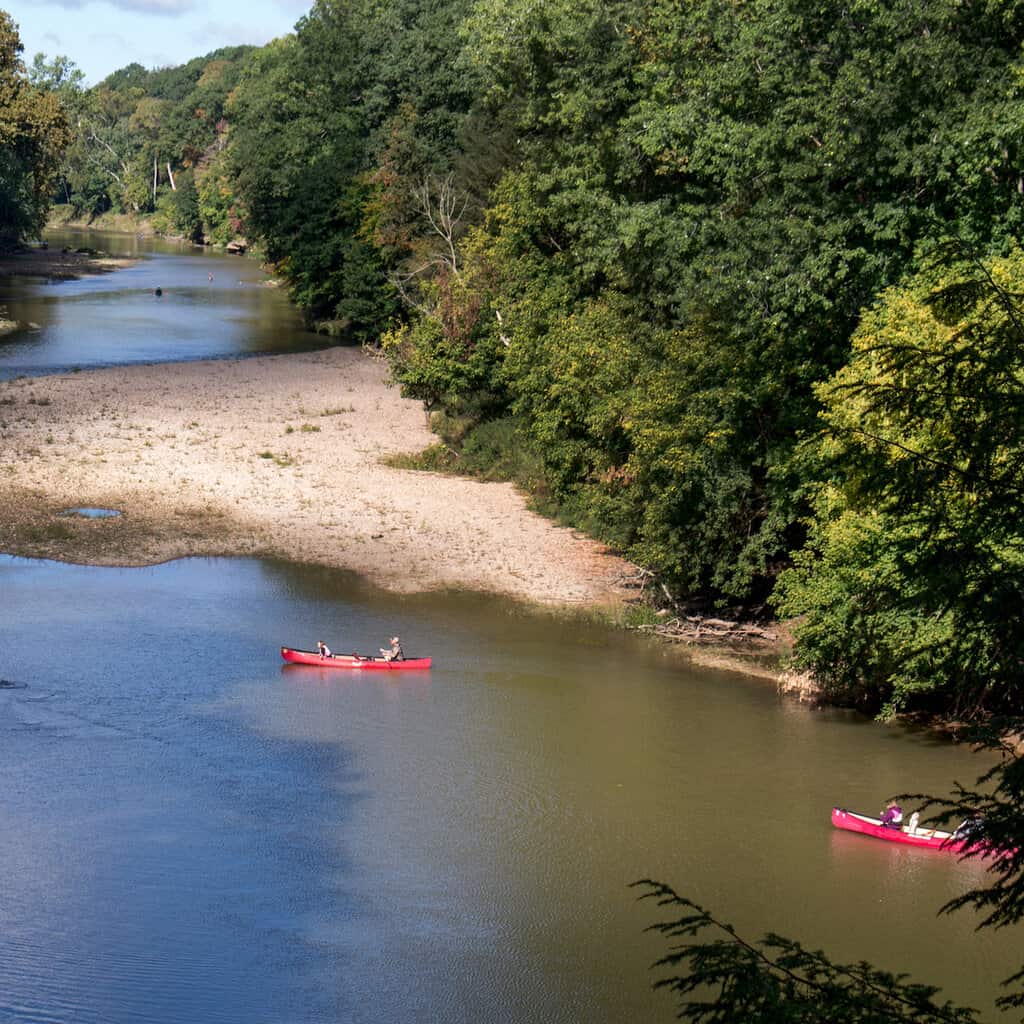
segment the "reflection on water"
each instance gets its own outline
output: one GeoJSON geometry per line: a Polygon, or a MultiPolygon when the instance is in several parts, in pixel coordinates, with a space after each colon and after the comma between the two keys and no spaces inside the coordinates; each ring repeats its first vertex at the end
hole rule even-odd
{"type": "Polygon", "coordinates": [[[89,507],[76,507],[62,510],[57,514],[61,516],[73,516],[91,519],[104,518],[116,518],[123,514],[119,510],[103,508],[89,507]]]}
{"type": "Polygon", "coordinates": [[[322,348],[326,339],[306,330],[283,289],[268,287],[266,275],[253,260],[177,243],[115,234],[61,232],[48,236],[51,247],[88,245],[116,255],[138,257],[138,263],[111,273],[64,282],[0,277],[0,305],[6,307],[6,316],[26,326],[0,339],[0,379],[116,364],[186,360],[322,348]]]}
{"type": "Polygon", "coordinates": [[[1,558],[1,675],[26,687],[0,690],[0,947],[0,1020],[291,1022],[295,1021],[604,1022],[672,1020],[668,996],[650,991],[649,965],[663,948],[642,930],[655,911],[635,902],[628,883],[645,876],[664,879],[755,937],[772,928],[847,961],[863,958],[943,984],[950,997],[981,1004],[1015,964],[1008,936],[974,935],[970,916],[936,919],[938,905],[977,881],[976,870],[945,857],[833,832],[828,819],[834,801],[871,811],[885,796],[908,787],[947,790],[950,779],[977,774],[971,755],[837,713],[818,714],[781,701],[763,682],[681,668],[668,650],[591,626],[569,633],[559,621],[476,596],[382,596],[342,573],[274,562],[187,560],[147,569],[97,569],[1,558]],[[394,634],[436,660],[429,674],[329,672],[282,665],[279,645],[373,647],[394,634]]]}

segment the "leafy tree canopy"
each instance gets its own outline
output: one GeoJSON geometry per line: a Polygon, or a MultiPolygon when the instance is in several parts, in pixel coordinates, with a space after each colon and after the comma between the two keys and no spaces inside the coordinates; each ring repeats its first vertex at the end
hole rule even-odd
{"type": "Polygon", "coordinates": [[[888,291],[854,336],[854,354],[848,365],[819,388],[825,434],[807,450],[818,470],[810,544],[782,579],[779,598],[783,614],[808,616],[797,632],[797,654],[836,694],[890,708],[926,707],[933,692],[963,715],[1019,708],[1024,664],[1024,631],[1018,611],[1024,598],[1024,532],[1020,516],[1024,486],[1024,254],[1017,248],[1005,257],[977,258],[958,244],[938,249],[928,267],[902,286],[888,291]]]}
{"type": "Polygon", "coordinates": [[[70,138],[67,122],[57,97],[51,93],[40,91],[31,84],[20,56],[23,48],[12,19],[6,12],[0,11],[0,245],[8,245],[42,229],[46,219],[54,180],[58,171],[63,150],[70,138]]]}

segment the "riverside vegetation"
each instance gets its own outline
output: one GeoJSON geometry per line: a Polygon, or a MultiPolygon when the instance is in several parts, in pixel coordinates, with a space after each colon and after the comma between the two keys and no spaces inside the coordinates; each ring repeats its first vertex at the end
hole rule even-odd
{"type": "Polygon", "coordinates": [[[66,111],[37,183],[71,216],[132,213],[194,240],[257,245],[311,321],[344,339],[381,345],[404,392],[432,411],[444,461],[518,481],[541,509],[611,545],[658,580],[657,593],[680,610],[796,619],[795,661],[813,673],[830,698],[874,712],[921,711],[971,718],[1019,709],[1024,631],[1013,613],[1023,597],[1022,535],[1013,511],[1024,485],[1020,291],[1022,282],[1021,56],[1024,18],[1015,5],[942,1],[850,5],[792,0],[590,3],[454,0],[434,4],[320,1],[289,35],[260,48],[230,47],[170,69],[129,65],[88,90],[68,58],[39,56],[16,77],[22,94],[66,111]]]}
{"type": "MultiPolygon", "coordinates": [[[[23,234],[38,226],[40,188],[77,217],[117,211],[151,216],[159,228],[208,242],[256,244],[312,322],[343,339],[381,346],[404,393],[424,402],[443,441],[435,457],[516,480],[540,507],[615,547],[659,581],[659,591],[678,608],[734,609],[753,619],[776,614],[796,620],[794,657],[834,699],[875,713],[932,712],[969,719],[1022,712],[1024,575],[1024,331],[1023,8],[989,0],[897,0],[890,4],[795,0],[582,0],[316,1],[292,34],[260,48],[237,47],[158,71],[132,64],[88,90],[68,59],[39,57],[26,69],[8,45],[2,70],[21,102],[60,104],[50,149],[24,149],[23,165],[42,167],[33,196],[3,184],[23,234]]],[[[5,98],[0,123],[16,124],[5,98]]]]}

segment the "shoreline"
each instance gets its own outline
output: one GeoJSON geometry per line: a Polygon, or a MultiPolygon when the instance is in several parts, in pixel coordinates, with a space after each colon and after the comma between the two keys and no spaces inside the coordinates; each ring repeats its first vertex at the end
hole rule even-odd
{"type": "MultiPolygon", "coordinates": [[[[361,350],[340,347],[317,352],[98,369],[0,382],[0,553],[98,566],[140,567],[187,557],[270,557],[351,571],[382,589],[409,592],[455,589],[505,596],[539,608],[601,617],[621,625],[637,594],[629,582],[637,568],[600,543],[531,512],[513,485],[386,466],[387,456],[418,453],[434,441],[420,403],[402,398],[388,380],[387,363],[361,350]],[[60,514],[75,508],[115,509],[118,517],[88,518],[60,514]]],[[[76,277],[110,272],[135,261],[32,248],[0,259],[0,274],[76,277]]],[[[672,644],[692,664],[753,675],[782,686],[786,676],[766,663],[781,654],[782,646],[740,650],[730,646],[672,644]]]]}
{"type": "MultiPolygon", "coordinates": [[[[0,553],[97,566],[140,567],[188,557],[270,557],[352,571],[380,588],[400,592],[463,590],[504,596],[546,610],[622,622],[636,595],[629,582],[637,569],[600,543],[533,513],[513,485],[390,467],[381,460],[393,454],[419,452],[433,441],[420,403],[402,398],[388,382],[385,362],[357,348],[334,348],[316,352],[109,368],[0,381],[0,553]],[[117,509],[117,517],[93,518],[60,514],[75,508],[117,509]]],[[[681,658],[704,667],[753,675],[780,685],[783,674],[765,662],[777,651],[675,645],[681,658]]]]}
{"type": "Polygon", "coordinates": [[[71,280],[86,276],[109,273],[131,265],[137,261],[126,257],[116,257],[91,252],[37,247],[28,247],[11,252],[0,254],[0,277],[41,277],[50,280],[71,280]]]}
{"type": "MultiPolygon", "coordinates": [[[[599,542],[532,512],[514,485],[390,467],[383,460],[398,454],[417,454],[435,441],[420,403],[399,397],[383,359],[360,349],[337,347],[316,352],[130,366],[0,381],[0,554],[97,566],[140,567],[190,557],[266,557],[351,571],[381,589],[403,592],[463,590],[507,597],[541,609],[600,618],[623,627],[628,609],[636,604],[636,567],[599,542]],[[65,514],[75,508],[118,510],[117,517],[91,518],[65,514]]],[[[772,682],[783,697],[815,707],[831,707],[813,678],[783,664],[790,640],[783,625],[776,642],[743,644],[670,640],[682,660],[706,668],[743,674],[772,682]]],[[[33,249],[0,257],[0,275],[74,277],[111,272],[136,261],[86,253],[33,249]]],[[[956,738],[962,724],[938,718],[926,722],[910,717],[901,722],[956,738]]]]}
{"type": "Polygon", "coordinates": [[[420,404],[402,398],[387,382],[386,364],[360,350],[336,348],[320,352],[102,369],[0,382],[0,497],[6,512],[0,527],[0,550],[9,554],[101,565],[145,565],[188,556],[238,555],[275,557],[351,570],[388,590],[409,591],[456,589],[487,591],[540,605],[621,613],[630,595],[619,580],[631,567],[602,545],[530,512],[513,486],[386,467],[383,457],[420,451],[432,441],[420,404]],[[77,507],[118,509],[121,516],[99,520],[58,514],[77,507]]]}

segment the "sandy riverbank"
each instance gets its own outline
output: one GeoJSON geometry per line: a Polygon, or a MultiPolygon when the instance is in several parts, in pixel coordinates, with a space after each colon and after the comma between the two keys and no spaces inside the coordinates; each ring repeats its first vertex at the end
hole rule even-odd
{"type": "Polygon", "coordinates": [[[50,280],[68,280],[86,275],[110,272],[134,263],[132,259],[59,249],[26,248],[15,252],[0,254],[0,277],[18,276],[41,277],[50,280]]]}
{"type": "Polygon", "coordinates": [[[356,349],[338,348],[318,353],[102,370],[0,383],[0,550],[7,553],[98,564],[137,565],[193,555],[267,555],[354,570],[386,588],[405,590],[460,588],[494,592],[545,605],[617,607],[630,596],[617,581],[631,567],[596,543],[531,513],[511,486],[395,469],[380,461],[392,453],[419,451],[432,441],[421,407],[388,386],[386,364],[356,349]],[[96,520],[59,516],[63,509],[85,506],[119,509],[122,517],[96,520]]]}

